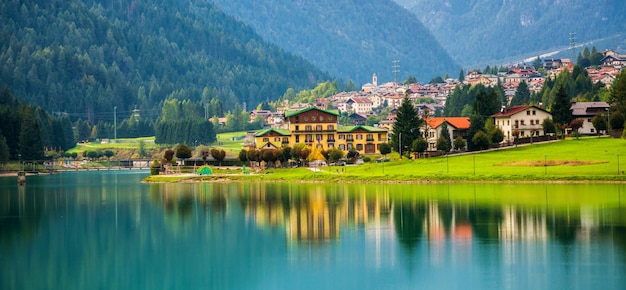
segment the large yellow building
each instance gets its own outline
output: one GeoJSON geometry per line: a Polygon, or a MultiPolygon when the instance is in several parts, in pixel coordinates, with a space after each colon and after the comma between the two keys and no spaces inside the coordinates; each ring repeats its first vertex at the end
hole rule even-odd
{"type": "Polygon", "coordinates": [[[288,125],[288,129],[268,129],[257,132],[255,136],[255,141],[257,146],[263,146],[270,143],[277,147],[292,146],[301,143],[319,148],[323,150],[338,148],[344,151],[355,150],[362,154],[372,154],[378,152],[380,144],[388,142],[388,134],[387,130],[370,126],[338,126],[339,112],[332,110],[324,110],[312,107],[302,110],[285,112],[285,120],[288,125]]]}

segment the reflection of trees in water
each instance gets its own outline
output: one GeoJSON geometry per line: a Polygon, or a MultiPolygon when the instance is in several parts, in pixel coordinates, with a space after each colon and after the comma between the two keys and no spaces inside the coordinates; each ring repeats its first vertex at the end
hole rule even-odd
{"type": "MultiPolygon", "coordinates": [[[[268,227],[287,230],[289,239],[318,241],[339,238],[341,227],[348,225],[365,226],[375,221],[380,222],[376,217],[391,215],[399,243],[412,250],[419,244],[420,239],[441,240],[462,238],[469,240],[475,238],[484,243],[498,243],[503,239],[554,239],[564,244],[573,244],[584,231],[584,221],[581,217],[581,204],[554,207],[517,205],[515,203],[483,202],[476,203],[476,199],[450,199],[449,193],[438,196],[431,193],[427,196],[415,191],[408,195],[390,197],[386,185],[363,185],[264,183],[236,183],[232,184],[203,184],[192,187],[169,186],[160,187],[156,196],[168,214],[176,214],[187,219],[194,210],[194,202],[198,202],[203,210],[215,216],[225,216],[230,202],[235,201],[244,212],[246,219],[250,219],[259,227],[268,227]],[[237,192],[236,200],[230,200],[228,195],[237,192]]],[[[600,216],[590,222],[596,234],[613,230],[613,226],[602,226],[600,216]]]]}
{"type": "Polygon", "coordinates": [[[424,222],[426,218],[427,208],[426,203],[401,200],[394,203],[393,212],[395,230],[398,237],[398,240],[410,253],[416,248],[423,236],[424,222]]]}
{"type": "MultiPolygon", "coordinates": [[[[8,251],[13,247],[15,243],[23,243],[33,238],[35,235],[41,222],[42,210],[44,208],[45,196],[35,191],[26,189],[27,185],[23,186],[19,186],[17,191],[4,191],[0,200],[0,249],[3,251],[8,251]]],[[[46,192],[50,196],[55,196],[57,192],[46,192]]]]}

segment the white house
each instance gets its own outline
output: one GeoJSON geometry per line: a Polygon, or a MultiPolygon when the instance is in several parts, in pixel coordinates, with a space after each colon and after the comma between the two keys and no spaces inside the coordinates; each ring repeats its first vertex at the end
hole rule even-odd
{"type": "Polygon", "coordinates": [[[494,120],[495,125],[503,131],[505,137],[503,142],[513,142],[516,136],[520,138],[534,136],[541,136],[545,134],[543,130],[543,121],[546,119],[552,119],[552,115],[550,113],[539,107],[527,105],[523,105],[524,106],[503,107],[501,111],[491,116],[494,120]]]}
{"type": "Polygon", "coordinates": [[[594,135],[598,133],[592,123],[592,119],[597,115],[602,114],[607,114],[607,120],[608,118],[608,113],[609,105],[605,102],[572,102],[571,109],[572,107],[572,114],[574,119],[582,119],[583,123],[582,127],[578,129],[578,133],[586,135],[594,135]]]}

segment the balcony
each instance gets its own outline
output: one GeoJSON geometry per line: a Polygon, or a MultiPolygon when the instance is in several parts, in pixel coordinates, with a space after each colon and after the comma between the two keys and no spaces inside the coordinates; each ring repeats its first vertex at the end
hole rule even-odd
{"type": "Polygon", "coordinates": [[[348,142],[352,142],[355,140],[352,138],[347,138],[346,141],[348,142]]]}
{"type": "Polygon", "coordinates": [[[329,139],[325,142],[330,143],[334,143],[335,141],[335,139],[329,139]]]}
{"type": "Polygon", "coordinates": [[[374,138],[372,137],[367,137],[366,140],[368,142],[373,142],[374,140],[374,138]]]}

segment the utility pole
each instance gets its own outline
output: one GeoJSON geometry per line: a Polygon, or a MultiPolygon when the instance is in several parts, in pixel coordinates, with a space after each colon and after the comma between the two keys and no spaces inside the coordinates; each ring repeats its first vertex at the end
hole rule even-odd
{"type": "Polygon", "coordinates": [[[117,119],[116,114],[117,106],[114,106],[114,143],[116,143],[117,135],[117,119]]]}
{"type": "Polygon", "coordinates": [[[396,60],[391,61],[393,62],[392,69],[393,69],[392,71],[394,74],[394,86],[396,82],[397,84],[397,74],[399,71],[399,60],[396,59],[396,60]]]}
{"type": "Polygon", "coordinates": [[[574,32],[570,32],[570,46],[571,60],[569,60],[573,62],[575,61],[574,58],[576,57],[575,54],[575,49],[576,43],[575,39],[576,33],[574,32]]]}

